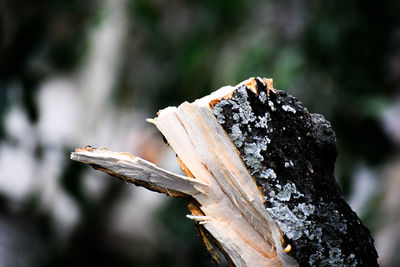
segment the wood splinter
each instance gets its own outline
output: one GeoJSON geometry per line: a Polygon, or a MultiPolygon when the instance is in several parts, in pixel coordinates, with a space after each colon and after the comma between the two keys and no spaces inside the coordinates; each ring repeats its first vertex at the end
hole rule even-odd
{"type": "Polygon", "coordinates": [[[178,107],[169,107],[160,111],[155,119],[151,120],[166,139],[176,154],[187,177],[170,173],[145,160],[126,154],[88,147],[78,149],[71,154],[71,159],[89,164],[100,170],[129,182],[176,197],[185,197],[191,199],[188,218],[193,220],[201,230],[200,234],[208,249],[213,250],[206,236],[210,237],[226,256],[231,265],[244,266],[377,266],[377,255],[370,233],[344,200],[334,178],[334,165],[336,157],[336,139],[330,124],[322,115],[309,113],[302,103],[284,92],[273,89],[272,79],[251,78],[233,87],[226,86],[192,103],[185,102],[178,107]]]}

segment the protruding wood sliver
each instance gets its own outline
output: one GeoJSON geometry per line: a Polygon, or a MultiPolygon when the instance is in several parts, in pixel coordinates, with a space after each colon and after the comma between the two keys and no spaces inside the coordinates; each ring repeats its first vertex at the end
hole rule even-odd
{"type": "Polygon", "coordinates": [[[128,182],[143,186],[151,190],[165,193],[172,196],[181,197],[191,197],[200,194],[206,190],[207,184],[195,179],[171,173],[160,168],[154,164],[138,157],[135,157],[127,153],[114,152],[104,148],[82,147],[71,154],[71,159],[92,165],[95,168],[101,170],[128,182]]]}
{"type": "Polygon", "coordinates": [[[159,129],[177,155],[184,171],[189,177],[172,174],[142,159],[123,153],[112,152],[104,149],[85,148],[79,149],[71,155],[71,159],[90,164],[96,168],[127,181],[147,188],[174,196],[192,198],[189,218],[209,233],[232,265],[243,266],[376,266],[377,255],[368,230],[345,202],[335,181],[333,173],[336,155],[335,136],[330,124],[322,115],[312,114],[295,98],[273,88],[272,79],[251,78],[234,87],[226,86],[192,103],[185,102],[178,107],[169,107],[160,111],[151,122],[159,129]]]}

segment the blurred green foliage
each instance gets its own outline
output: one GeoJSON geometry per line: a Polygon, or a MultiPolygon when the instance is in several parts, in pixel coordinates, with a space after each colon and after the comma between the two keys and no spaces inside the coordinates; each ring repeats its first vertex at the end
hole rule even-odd
{"type": "MultiPolygon", "coordinates": [[[[88,28],[95,17],[95,13],[98,6],[98,1],[82,1],[78,0],[66,1],[18,1],[3,1],[1,12],[2,35],[1,46],[1,60],[0,83],[1,91],[15,90],[11,84],[16,83],[22,85],[22,98],[29,117],[33,122],[37,121],[39,116],[35,95],[40,82],[47,76],[59,71],[70,71],[77,67],[82,60],[87,50],[87,38],[88,28]]],[[[3,107],[2,115],[8,103],[6,98],[3,107]]]]}
{"type": "MultiPolygon", "coordinates": [[[[299,1],[191,0],[158,1],[128,0],[125,9],[129,18],[129,35],[124,46],[124,58],[114,93],[116,108],[137,106],[153,113],[164,107],[199,98],[224,85],[237,83],[251,76],[264,76],[274,78],[276,88],[286,90],[301,99],[310,111],[324,114],[332,123],[337,134],[339,154],[338,163],[338,179],[345,194],[349,195],[353,167],[359,162],[366,162],[372,166],[379,166],[392,155],[394,146],[382,129],[379,115],[386,106],[390,104],[399,86],[400,77],[391,75],[390,58],[400,54],[400,2],[395,0],[383,1],[299,1]]],[[[117,181],[110,181],[108,190],[97,200],[88,199],[80,189],[84,167],[74,163],[65,164],[61,181],[63,188],[78,204],[82,215],[78,226],[67,240],[60,239],[49,214],[43,214],[35,205],[35,195],[27,197],[25,210],[16,214],[10,207],[10,200],[0,195],[0,216],[13,218],[22,225],[28,222],[46,250],[37,259],[38,266],[104,265],[123,266],[210,266],[211,262],[195,234],[194,227],[185,217],[186,211],[184,201],[172,200],[157,215],[176,239],[164,243],[165,251],[158,251],[145,241],[133,237],[120,240],[110,234],[107,217],[122,192],[130,189],[117,181]]],[[[100,1],[66,0],[44,0],[36,1],[17,0],[1,2],[0,19],[1,26],[0,89],[0,139],[7,141],[4,129],[4,116],[16,98],[20,99],[32,123],[36,123],[40,116],[36,98],[38,88],[45,79],[55,74],[73,72],[80,66],[91,49],[88,37],[90,30],[101,24],[108,11],[103,9],[100,1]]],[[[364,223],[369,224],[371,211],[369,210],[364,223]]],[[[71,148],[65,147],[66,155],[71,148]]]]}

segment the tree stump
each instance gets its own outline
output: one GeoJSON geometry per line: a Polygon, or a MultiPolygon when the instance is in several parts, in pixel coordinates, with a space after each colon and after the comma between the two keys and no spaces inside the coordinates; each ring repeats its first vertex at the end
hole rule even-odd
{"type": "Polygon", "coordinates": [[[78,149],[71,154],[71,159],[89,164],[95,168],[132,183],[175,197],[183,197],[191,199],[188,218],[194,220],[207,247],[217,260],[208,237],[212,239],[233,266],[377,266],[377,254],[368,230],[344,200],[334,177],[334,167],[336,156],[336,139],[330,124],[322,115],[309,113],[300,101],[284,92],[273,89],[271,79],[251,78],[233,87],[226,86],[192,103],[185,102],[178,107],[169,107],[160,111],[155,119],[151,120],[163,135],[177,155],[180,164],[187,177],[168,172],[145,160],[123,153],[88,147],[78,149]]]}

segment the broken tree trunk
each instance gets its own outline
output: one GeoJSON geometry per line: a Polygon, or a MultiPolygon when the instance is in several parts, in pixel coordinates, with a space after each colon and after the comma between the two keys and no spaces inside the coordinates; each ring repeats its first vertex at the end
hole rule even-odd
{"type": "Polygon", "coordinates": [[[187,177],[169,173],[142,159],[126,154],[88,147],[78,149],[70,155],[73,160],[80,161],[132,183],[176,197],[186,197],[193,200],[189,206],[191,213],[188,218],[193,219],[200,228],[200,233],[209,249],[210,245],[204,233],[208,234],[233,266],[377,266],[377,256],[370,233],[343,199],[334,177],[334,164],[336,156],[335,135],[329,123],[322,115],[312,114],[295,98],[281,91],[274,90],[270,79],[251,78],[234,87],[227,86],[192,103],[185,102],[178,107],[169,107],[160,111],[157,118],[151,120],[163,135],[177,155],[180,164],[187,177]]]}

